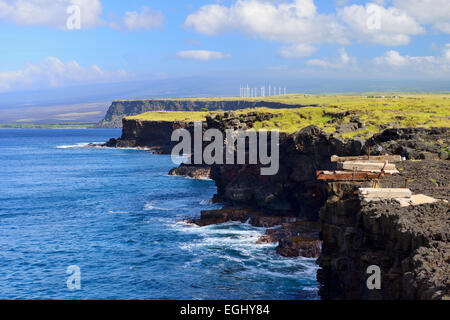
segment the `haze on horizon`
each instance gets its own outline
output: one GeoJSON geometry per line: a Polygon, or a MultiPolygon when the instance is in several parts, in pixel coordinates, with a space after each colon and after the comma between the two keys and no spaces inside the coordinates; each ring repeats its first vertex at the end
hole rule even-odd
{"type": "Polygon", "coordinates": [[[276,1],[262,0],[215,1],[211,0],[174,1],[161,1],[135,0],[130,2],[95,0],[0,0],[0,36],[7,49],[0,51],[0,114],[3,122],[16,113],[26,119],[26,115],[65,105],[64,114],[83,113],[90,117],[95,111],[99,116],[113,99],[155,98],[193,96],[238,96],[241,83],[256,87],[270,84],[287,88],[289,92],[321,93],[326,92],[409,91],[450,91],[450,0],[382,0],[362,1],[340,0],[331,1],[295,0],[276,1]],[[79,25],[74,24],[74,4],[79,11],[79,25]]]}

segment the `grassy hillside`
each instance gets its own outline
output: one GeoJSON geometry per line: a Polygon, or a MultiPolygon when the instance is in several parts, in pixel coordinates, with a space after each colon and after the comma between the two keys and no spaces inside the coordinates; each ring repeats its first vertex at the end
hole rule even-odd
{"type": "MultiPolygon", "coordinates": [[[[289,104],[301,104],[305,105],[316,104],[321,107],[311,107],[291,109],[273,109],[263,108],[251,109],[253,111],[275,113],[277,116],[267,121],[256,123],[254,128],[275,129],[286,132],[293,132],[309,125],[316,125],[328,132],[335,132],[337,126],[344,124],[357,117],[364,123],[365,127],[357,131],[340,134],[344,137],[352,137],[356,135],[369,135],[381,131],[383,126],[392,127],[450,127],[450,94],[406,94],[386,96],[379,93],[373,93],[366,96],[346,95],[295,95],[267,97],[263,101],[274,101],[289,104]]],[[[134,119],[164,121],[197,121],[204,120],[206,115],[214,112],[170,112],[152,111],[127,119],[134,119]]],[[[238,110],[236,113],[246,113],[251,110],[238,110]]]]}

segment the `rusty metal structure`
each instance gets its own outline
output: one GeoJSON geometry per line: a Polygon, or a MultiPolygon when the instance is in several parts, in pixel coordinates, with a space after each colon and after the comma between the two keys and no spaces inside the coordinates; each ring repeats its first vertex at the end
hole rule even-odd
{"type": "Polygon", "coordinates": [[[356,156],[344,157],[332,156],[330,160],[338,164],[338,167],[344,168],[349,166],[343,166],[344,163],[350,164],[356,161],[361,165],[369,165],[378,164],[380,168],[379,170],[366,170],[362,169],[358,170],[354,166],[353,170],[320,170],[316,171],[317,180],[325,182],[348,182],[358,184],[365,182],[371,182],[372,187],[376,187],[380,179],[386,176],[390,176],[394,173],[399,173],[395,170],[386,170],[386,168],[395,169],[395,166],[389,163],[402,161],[401,156],[395,155],[372,156],[366,155],[368,156],[356,156]]]}

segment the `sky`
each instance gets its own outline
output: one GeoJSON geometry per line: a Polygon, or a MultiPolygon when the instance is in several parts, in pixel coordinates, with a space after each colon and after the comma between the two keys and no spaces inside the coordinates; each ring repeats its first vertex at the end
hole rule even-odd
{"type": "MultiPolygon", "coordinates": [[[[98,84],[146,82],[161,83],[179,82],[184,85],[183,79],[191,79],[189,87],[193,95],[208,92],[208,86],[220,86],[221,78],[227,85],[224,93],[233,94],[234,86],[238,92],[240,84],[255,86],[270,83],[291,88],[304,79],[326,79],[333,81],[387,81],[391,83],[415,80],[449,84],[450,79],[450,0],[381,0],[363,1],[341,0],[287,0],[283,1],[255,0],[222,1],[204,0],[171,1],[131,0],[0,0],[0,94],[8,94],[98,84]]],[[[177,89],[172,88],[171,93],[177,95],[177,89]]]]}

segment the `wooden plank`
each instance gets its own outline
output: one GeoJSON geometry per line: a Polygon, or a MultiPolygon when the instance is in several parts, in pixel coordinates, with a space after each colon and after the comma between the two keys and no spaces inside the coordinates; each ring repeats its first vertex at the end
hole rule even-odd
{"type": "MultiPolygon", "coordinates": [[[[380,173],[364,172],[339,171],[317,171],[316,174],[318,180],[325,181],[366,181],[375,179],[380,178],[380,173]]],[[[381,176],[390,176],[390,174],[388,173],[381,176]]]]}
{"type": "Polygon", "coordinates": [[[338,163],[338,169],[358,171],[369,172],[381,172],[382,169],[387,172],[393,173],[397,173],[396,167],[395,164],[392,164],[380,162],[375,162],[371,161],[365,162],[360,160],[358,161],[347,161],[340,163],[338,163]]]}
{"type": "MultiPolygon", "coordinates": [[[[383,161],[387,161],[390,163],[401,162],[403,158],[399,155],[382,155],[380,156],[370,156],[370,160],[380,161],[385,162],[383,161]]],[[[331,157],[331,162],[341,162],[348,161],[365,160],[369,160],[369,158],[367,155],[357,156],[353,156],[341,157],[334,155],[332,156],[331,157]]]]}
{"type": "Polygon", "coordinates": [[[384,199],[405,198],[411,198],[412,194],[411,190],[410,189],[402,188],[360,188],[359,191],[359,196],[365,199],[384,199]]]}

